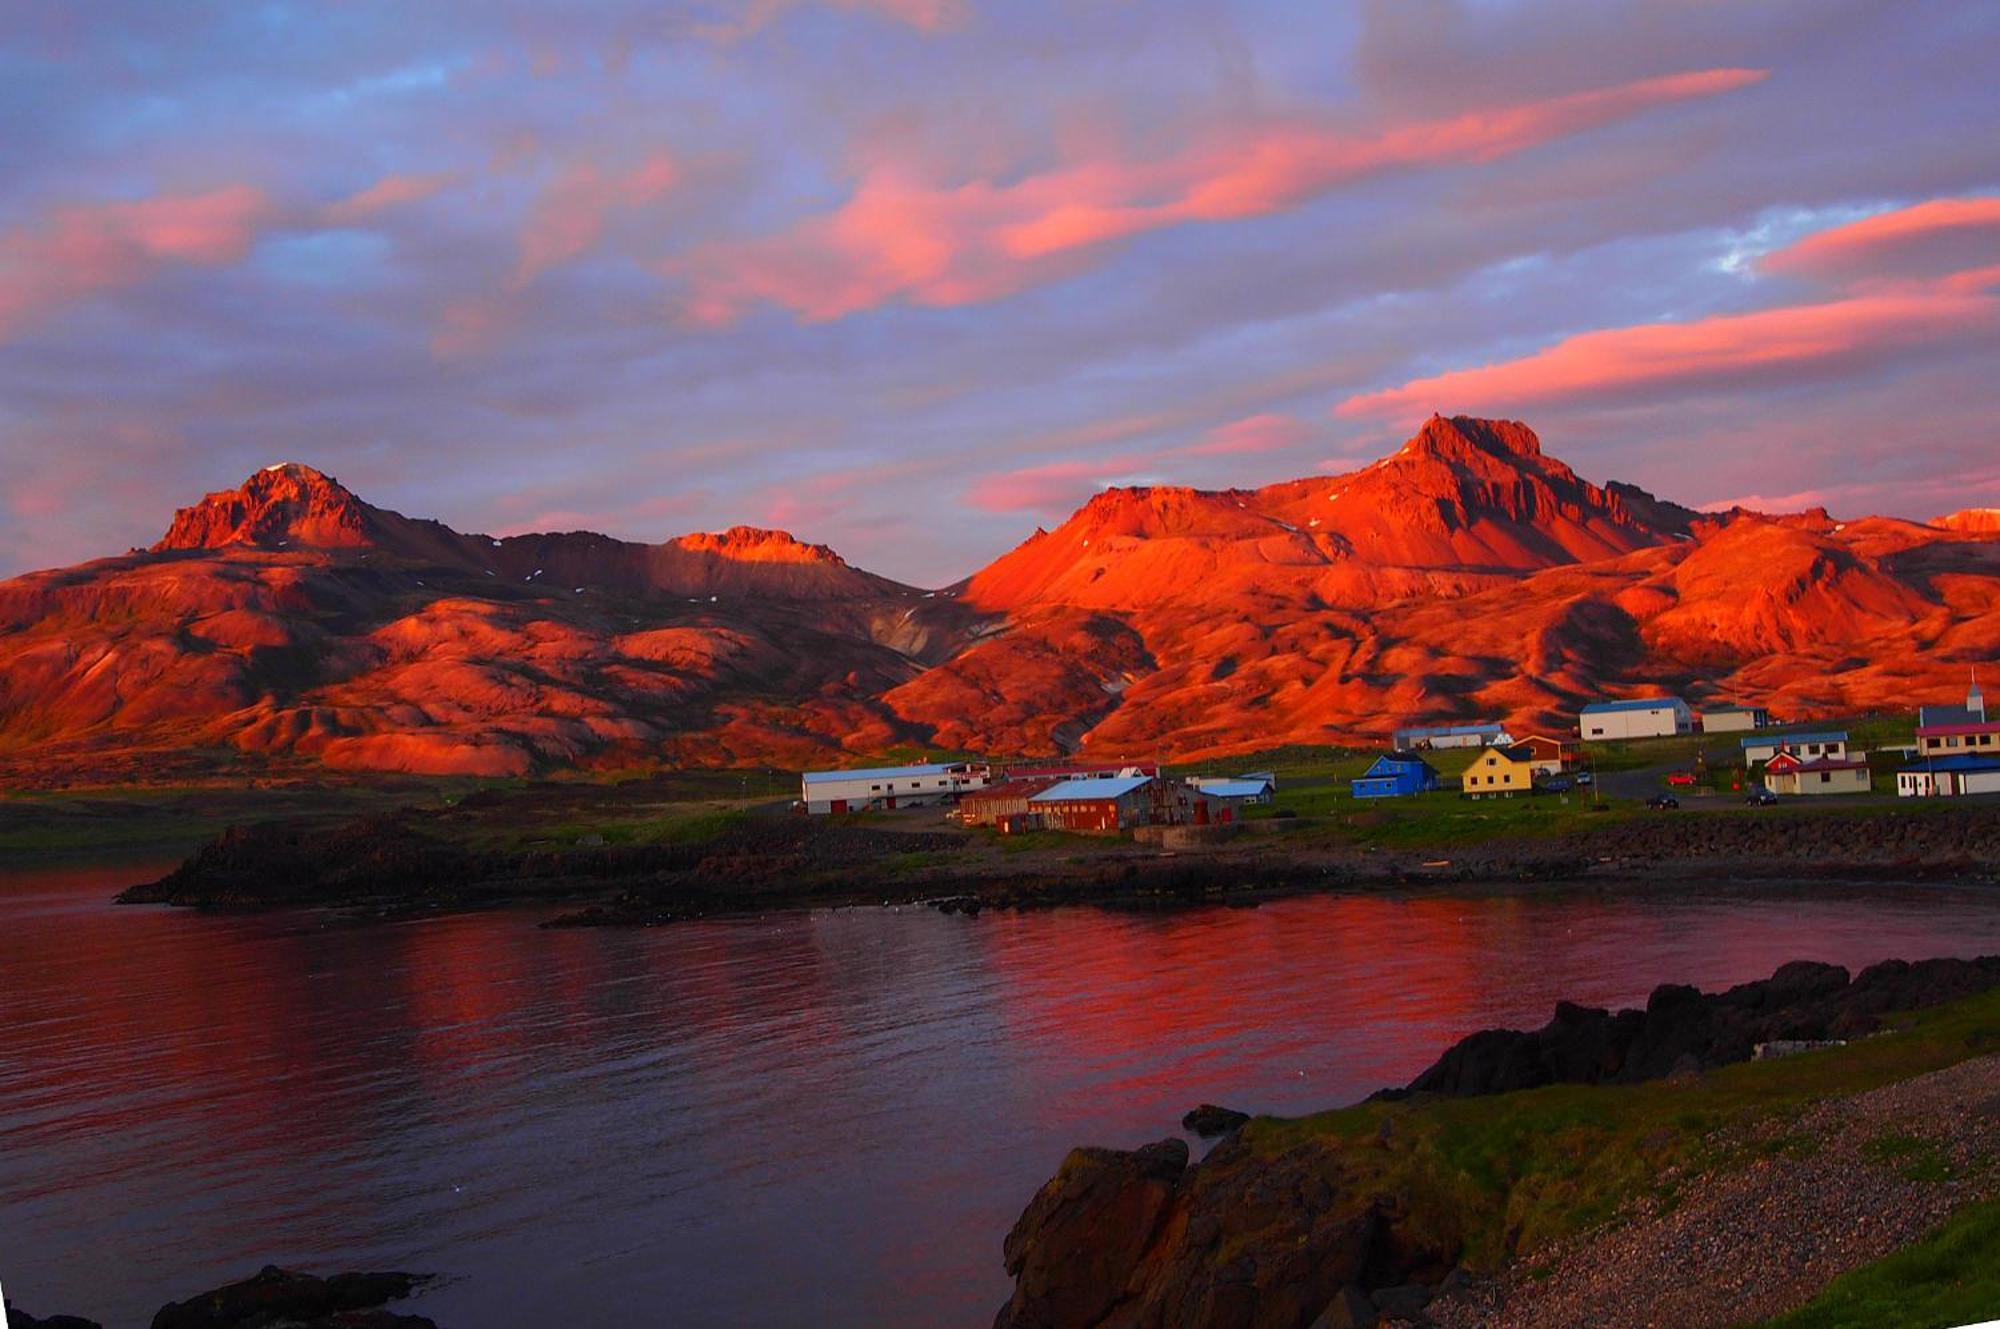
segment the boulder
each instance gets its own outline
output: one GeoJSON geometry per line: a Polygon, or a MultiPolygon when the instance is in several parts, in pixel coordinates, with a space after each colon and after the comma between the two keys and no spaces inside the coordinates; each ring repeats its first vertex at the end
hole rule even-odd
{"type": "Polygon", "coordinates": [[[423,1276],[400,1273],[345,1273],[323,1278],[268,1265],[252,1277],[161,1308],[152,1321],[152,1329],[255,1329],[282,1324],[288,1329],[438,1329],[433,1321],[423,1317],[394,1314],[381,1309],[384,1303],[407,1297],[427,1280],[423,1276]]]}
{"type": "Polygon", "coordinates": [[[1367,1329],[1376,1324],[1380,1317],[1376,1304],[1368,1294],[1352,1283],[1342,1287],[1333,1300],[1312,1322],[1308,1329],[1367,1329]]]}
{"type": "Polygon", "coordinates": [[[0,1314],[0,1325],[7,1329],[104,1329],[98,1322],[74,1316],[60,1315],[38,1318],[22,1310],[9,1300],[4,1305],[4,1314],[0,1314]]]}
{"type": "Polygon", "coordinates": [[[1226,1134],[1239,1128],[1250,1120],[1249,1114],[1211,1104],[1203,1104],[1184,1115],[1182,1122],[1184,1128],[1205,1139],[1226,1134]]]}
{"type": "Polygon", "coordinates": [[[1017,1279],[1014,1295],[995,1323],[1001,1329],[1053,1329],[1094,1324],[1125,1295],[1142,1256],[1146,1253],[1187,1169],[1189,1150],[1184,1140],[1169,1138],[1133,1151],[1092,1148],[1073,1149],[1054,1178],[1043,1186],[1002,1243],[1006,1271],[1017,1279]]]}

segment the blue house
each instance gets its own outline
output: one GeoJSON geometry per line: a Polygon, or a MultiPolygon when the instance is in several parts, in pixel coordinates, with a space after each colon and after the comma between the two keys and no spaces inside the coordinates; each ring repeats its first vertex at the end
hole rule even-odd
{"type": "Polygon", "coordinates": [[[1411,751],[1393,751],[1378,758],[1364,774],[1352,780],[1352,793],[1357,798],[1408,796],[1437,790],[1439,786],[1438,772],[1421,756],[1411,751]]]}

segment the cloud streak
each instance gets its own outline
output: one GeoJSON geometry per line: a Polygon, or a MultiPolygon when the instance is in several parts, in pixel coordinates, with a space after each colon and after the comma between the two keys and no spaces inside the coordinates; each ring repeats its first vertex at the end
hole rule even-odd
{"type": "Polygon", "coordinates": [[[1346,185],[1391,172],[1488,162],[1680,102],[1726,94],[1762,81],[1762,70],[1718,68],[1647,79],[1533,102],[1470,111],[1447,118],[1357,132],[1317,119],[1264,120],[1221,128],[1164,157],[1110,155],[1073,161],[1010,181],[992,178],[940,186],[897,159],[872,163],[846,204],[769,237],[712,245],[667,265],[667,273],[689,283],[686,316],[695,324],[724,327],[760,303],[779,305],[808,323],[834,320],[892,301],[945,307],[990,301],[1077,270],[1102,246],[1159,228],[1245,219],[1285,211],[1346,185]]]}
{"type": "Polygon", "coordinates": [[[98,295],[144,282],[162,270],[174,266],[218,266],[240,260],[279,213],[264,190],[244,183],[202,193],[161,196],[129,202],[60,206],[37,223],[22,225],[0,236],[0,342],[9,339],[61,310],[98,295]]]}
{"type": "Polygon", "coordinates": [[[1415,421],[1435,410],[1493,412],[1607,399],[1634,400],[1713,390],[1753,382],[1790,381],[1839,369],[1879,365],[1916,351],[2000,331],[2000,264],[1965,268],[1922,280],[1877,275],[1877,267],[1892,257],[1904,263],[1920,255],[1926,242],[1984,228],[2000,240],[2000,209],[1988,209],[1985,200],[1937,200],[1819,232],[1767,257],[1762,266],[1775,271],[1841,275],[1850,289],[1837,298],[1678,322],[1660,322],[1592,331],[1568,337],[1529,355],[1415,379],[1392,388],[1350,396],[1335,409],[1340,417],[1415,421]]]}

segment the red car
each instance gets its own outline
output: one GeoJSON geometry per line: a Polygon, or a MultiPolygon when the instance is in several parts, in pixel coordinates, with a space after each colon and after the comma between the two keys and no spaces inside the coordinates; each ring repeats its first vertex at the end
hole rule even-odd
{"type": "Polygon", "coordinates": [[[1678,770],[1669,773],[1666,777],[1666,782],[1669,786],[1680,787],[1693,787],[1697,781],[1694,772],[1683,770],[1678,770]]]}

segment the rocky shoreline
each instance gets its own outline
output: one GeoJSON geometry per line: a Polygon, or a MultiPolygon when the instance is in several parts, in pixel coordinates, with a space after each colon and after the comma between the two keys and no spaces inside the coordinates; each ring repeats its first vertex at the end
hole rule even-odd
{"type": "MultiPolygon", "coordinates": [[[[253,1276],[162,1307],[151,1320],[151,1329],[439,1329],[430,1318],[387,1311],[386,1303],[408,1298],[430,1281],[428,1277],[399,1272],[338,1274],[325,1278],[268,1265],[253,1276]]],[[[10,1302],[5,1305],[4,1329],[104,1329],[98,1322],[71,1315],[32,1316],[10,1302]]]]}
{"type": "MultiPolygon", "coordinates": [[[[1378,1324],[1732,1325],[1797,1304],[1835,1275],[1919,1236],[1959,1205],[1993,1192],[1991,1169],[1948,1171],[1953,1186],[1902,1196],[1893,1169],[1819,1154],[1817,1135],[1795,1146],[1799,1124],[1719,1116],[1684,1156],[1710,1165],[1650,1217],[1682,1209],[1731,1216],[1741,1252],[1757,1249],[1759,1220],[1812,1255],[1769,1289],[1748,1278],[1730,1296],[1684,1297],[1685,1315],[1653,1319],[1659,1286],[1676,1278],[1633,1237],[1619,1238],[1619,1213],[1650,1202],[1640,1179],[1612,1189],[1619,1205],[1562,1250],[1560,1268],[1580,1284],[1654,1288],[1655,1299],[1627,1295],[1619,1314],[1540,1269],[1522,1270],[1550,1205],[1586,1209],[1585,1170],[1596,1166],[1581,1131],[1630,1114],[1643,1169],[1675,1157],[1671,1132],[1706,1120],[1693,1085],[1773,1047],[1864,1041],[1823,1058],[1875,1058],[1930,1049],[1906,1035],[1872,1038],[1898,1017],[2000,991],[2000,957],[1876,964],[1855,977],[1834,966],[1801,962],[1716,995],[1670,984],[1655,991],[1643,1010],[1611,1012],[1564,1004],[1540,1031],[1491,1030],[1468,1036],[1409,1084],[1326,1120],[1241,1122],[1198,1164],[1177,1137],[1133,1150],[1077,1148],[1035,1196],[1002,1245],[1014,1292],[995,1320],[996,1329],[1329,1329],[1378,1324]],[[1538,1133],[1573,1135],[1577,1157],[1557,1159],[1554,1177],[1523,1173],[1500,1198],[1478,1193],[1479,1163],[1469,1148],[1505,1116],[1457,1109],[1466,1099],[1550,1086],[1582,1086],[1553,1109],[1527,1094],[1509,1102],[1538,1133]],[[1834,1203],[1842,1174],[1895,1211],[1847,1242],[1824,1240],[1824,1228],[1853,1217],[1834,1203]],[[1748,1184],[1714,1159],[1752,1154],[1760,1167],[1791,1146],[1806,1160],[1795,1173],[1767,1168],[1748,1184]],[[1783,1215],[1743,1207],[1760,1186],[1798,1201],[1783,1215]],[[1574,1096],[1640,1084],[1613,1102],[1574,1096]]],[[[1859,1119],[1936,1137],[1948,1159],[1983,1158],[2000,1139],[2000,1098],[1968,1113],[1960,1084],[2000,1085],[2000,1056],[1975,1056],[1945,1039],[1941,1068],[1882,1089],[1862,1073],[1863,1093],[1801,1101],[1803,1121],[1859,1119]]],[[[1709,1246],[1705,1258],[1721,1281],[1737,1249],[1709,1246]]],[[[1864,1154],[1875,1138],[1855,1126],[1839,1139],[1864,1154]]],[[[1522,1151],[1526,1137],[1499,1144],[1502,1158],[1522,1151]]]]}
{"type": "Polygon", "coordinates": [[[1378,847],[1327,842],[1309,822],[1262,821],[1230,841],[1165,849],[1120,842],[1086,842],[1020,852],[993,837],[943,829],[905,829],[776,815],[741,816],[712,834],[680,842],[605,844],[583,835],[566,844],[501,849],[457,836],[452,822],[433,811],[406,810],[337,823],[300,819],[230,828],[166,876],[123,892],[121,901],[216,908],[331,906],[382,912],[542,903],[569,907],[552,926],[654,926],[697,917],[813,905],[930,903],[952,912],[1068,904],[1159,905],[1260,899],[1311,890],[1511,883],[1770,878],[1994,881],[2000,857],[2000,805],[1978,805],[1946,810],[1886,808],[1838,815],[1774,811],[1753,817],[1664,815],[1563,834],[1454,845],[1378,847]]]}

